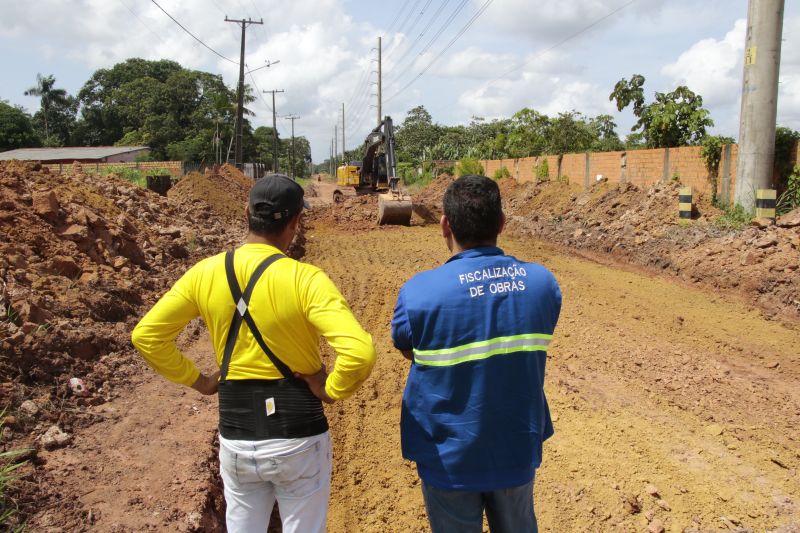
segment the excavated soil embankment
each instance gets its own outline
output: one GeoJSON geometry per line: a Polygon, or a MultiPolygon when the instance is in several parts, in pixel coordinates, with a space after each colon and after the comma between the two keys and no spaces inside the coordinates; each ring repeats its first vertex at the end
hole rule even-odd
{"type": "MultiPolygon", "coordinates": [[[[15,503],[20,509],[19,517],[32,517],[31,526],[59,526],[71,530],[80,524],[89,525],[99,518],[74,501],[80,496],[67,490],[69,480],[81,482],[83,473],[96,474],[88,465],[57,465],[59,450],[72,444],[79,429],[119,418],[119,413],[109,415],[104,408],[113,404],[123,411],[130,400],[130,384],[139,382],[146,368],[129,343],[130,330],[145,310],[196,260],[234,245],[244,237],[243,209],[251,181],[230,166],[186,177],[171,191],[169,200],[114,176],[54,174],[37,165],[12,162],[0,164],[0,329],[0,404],[5,410],[2,436],[4,449],[28,449],[22,458],[29,460],[15,486],[15,503]],[[232,206],[238,206],[239,220],[234,219],[232,206]]],[[[108,461],[104,468],[122,473],[127,463],[108,461]]],[[[103,453],[101,443],[91,453],[103,453]]],[[[92,476],[82,480],[92,485],[92,476]]]]}
{"type": "MultiPolygon", "coordinates": [[[[543,262],[555,272],[564,292],[564,309],[549,356],[546,388],[557,428],[536,480],[537,510],[542,531],[797,531],[800,526],[800,432],[800,328],[791,321],[770,320],[742,305],[742,293],[764,310],[791,319],[793,312],[782,291],[796,283],[796,227],[719,232],[701,220],[685,226],[674,223],[674,185],[648,191],[598,185],[586,194],[562,184],[532,186],[503,181],[510,230],[499,244],[521,259],[543,262]],[[718,264],[764,289],[756,299],[741,285],[724,284],[718,264]],[[587,261],[566,252],[572,247],[606,262],[587,261]],[[647,268],[617,267],[625,261],[647,268]],[[695,287],[726,289],[713,294],[695,287]],[[545,238],[561,246],[542,245],[545,238]]],[[[244,236],[243,210],[249,181],[230,167],[185,177],[165,199],[114,177],[54,176],[32,166],[0,163],[0,247],[1,304],[12,311],[0,324],[0,398],[7,409],[3,448],[32,447],[13,492],[31,531],[220,531],[222,504],[214,456],[216,401],[160,379],[135,356],[127,341],[131,326],[173,280],[198,259],[236,245],[244,236]],[[69,377],[82,378],[86,392],[69,388],[69,377]],[[79,357],[79,338],[95,351],[79,357]]],[[[399,408],[408,365],[390,345],[389,324],[398,288],[415,272],[441,264],[449,256],[435,225],[447,180],[441,179],[417,196],[412,227],[376,227],[374,198],[356,198],[338,206],[314,206],[293,252],[322,267],[343,291],[357,316],[375,338],[379,359],[373,375],[352,399],[328,407],[335,455],[329,531],[426,531],[425,512],[414,467],[399,456],[399,408]]],[[[213,367],[213,351],[201,324],[195,322],[178,340],[185,353],[207,370],[213,367]]],[[[702,200],[698,208],[708,220],[714,213],[702,200]]]]}
{"type": "MultiPolygon", "coordinates": [[[[781,217],[776,225],[751,226],[739,231],[719,227],[713,221],[723,213],[704,196],[695,199],[694,219],[682,222],[678,217],[678,181],[643,189],[631,184],[612,185],[605,182],[596,184],[586,192],[576,185],[555,182],[519,184],[511,178],[500,182],[508,222],[507,229],[512,235],[536,237],[558,244],[596,260],[645,266],[652,272],[671,274],[686,282],[702,287],[738,294],[764,311],[767,316],[794,321],[800,321],[800,209],[781,217]]],[[[434,221],[441,213],[441,198],[452,177],[443,175],[415,197],[415,210],[425,212],[434,221]]]]}

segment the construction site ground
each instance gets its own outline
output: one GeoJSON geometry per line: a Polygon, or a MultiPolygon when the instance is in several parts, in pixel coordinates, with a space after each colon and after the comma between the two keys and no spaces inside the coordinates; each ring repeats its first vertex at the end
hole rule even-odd
{"type": "MultiPolygon", "coordinates": [[[[535,478],[536,510],[542,532],[604,531],[623,532],[800,531],[800,326],[791,292],[798,280],[798,225],[701,236],[668,221],[650,225],[644,219],[667,219],[657,203],[671,192],[597,188],[586,194],[553,186],[524,186],[502,183],[510,225],[499,241],[505,251],[523,260],[543,263],[555,273],[565,295],[562,315],[548,355],[546,390],[557,433],[545,444],[544,461],[535,478]],[[726,267],[724,276],[712,268],[711,257],[726,267]],[[726,255],[731,242],[736,242],[733,260],[726,255]],[[689,244],[674,238],[675,232],[691,238],[689,244]],[[634,208],[649,201],[649,214],[634,208]],[[619,229],[613,224],[631,209],[619,229]],[[695,267],[685,258],[694,251],[695,267]],[[764,289],[751,295],[751,285],[764,289]]],[[[65,392],[65,377],[32,380],[4,369],[4,403],[15,417],[5,448],[34,447],[15,493],[31,531],[219,531],[223,509],[215,455],[216,401],[158,378],[125,344],[131,326],[162,291],[192,261],[234,245],[245,236],[237,209],[188,200],[207,178],[197,176],[165,199],[145,197],[162,210],[179,201],[183,236],[193,227],[187,257],[167,261],[171,239],[142,246],[160,248],[150,269],[168,268],[119,327],[95,326],[118,344],[111,355],[99,353],[66,368],[90,374],[100,362],[112,370],[101,382],[107,393],[78,399],[65,392]],[[61,446],[42,447],[41,435],[53,422],[68,427],[72,438],[61,446]],[[21,402],[31,398],[47,412],[43,423],[19,413],[21,402]],[[196,230],[212,224],[214,231],[196,230]]],[[[311,188],[315,199],[295,255],[324,269],[342,291],[359,320],[373,336],[379,358],[372,376],[352,398],[327,407],[334,445],[334,466],[328,526],[330,532],[412,532],[428,530],[416,469],[400,455],[399,410],[409,364],[390,346],[389,325],[398,288],[415,272],[436,267],[449,257],[436,221],[445,179],[419,193],[412,227],[376,227],[374,198],[358,197],[336,206],[327,205],[326,185],[311,188]]],[[[186,353],[206,369],[213,367],[213,354],[202,324],[196,321],[179,339],[186,353]]],[[[230,170],[212,179],[239,180],[230,170]]],[[[322,342],[328,364],[334,356],[322,342]]],[[[37,175],[38,188],[49,178],[37,175]]],[[[244,206],[241,192],[232,196],[244,206]]]]}

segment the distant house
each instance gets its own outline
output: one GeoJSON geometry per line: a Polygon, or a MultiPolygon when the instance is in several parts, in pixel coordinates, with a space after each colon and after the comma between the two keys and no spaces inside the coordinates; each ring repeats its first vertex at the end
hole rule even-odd
{"type": "Polygon", "coordinates": [[[131,162],[141,155],[147,154],[150,149],[146,146],[103,146],[99,147],[68,147],[46,148],[21,148],[0,153],[0,160],[17,160],[38,161],[49,164],[70,164],[76,161],[83,163],[112,163],[131,162]]]}

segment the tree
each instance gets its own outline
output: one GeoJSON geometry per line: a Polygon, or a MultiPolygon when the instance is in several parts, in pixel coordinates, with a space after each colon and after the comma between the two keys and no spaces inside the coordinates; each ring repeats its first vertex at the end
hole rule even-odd
{"type": "Polygon", "coordinates": [[[407,161],[417,164],[424,159],[425,151],[431,149],[436,143],[442,132],[442,127],[433,124],[431,114],[422,106],[417,106],[409,111],[402,125],[398,127],[396,135],[398,158],[407,161]]]}
{"type": "Polygon", "coordinates": [[[40,146],[40,141],[32,125],[31,118],[23,109],[17,106],[12,106],[4,101],[0,101],[0,152],[20,148],[40,146]]]}
{"type": "MultiPolygon", "coordinates": [[[[226,87],[220,76],[183,68],[177,63],[169,60],[151,61],[134,58],[105,69],[97,70],[80,91],[81,117],[74,129],[74,140],[88,145],[137,144],[148,145],[154,158],[179,158],[185,161],[217,161],[215,137],[219,137],[224,159],[233,134],[234,119],[236,112],[236,92],[226,87]]],[[[246,119],[243,125],[243,151],[248,160],[256,156],[256,148],[250,123],[246,119]]],[[[251,91],[245,93],[245,102],[252,102],[255,98],[251,91]]],[[[245,110],[246,115],[253,114],[245,110]]]]}
{"type": "Polygon", "coordinates": [[[625,146],[620,139],[616,132],[616,124],[611,116],[603,114],[596,117],[590,120],[589,125],[594,132],[595,138],[590,150],[598,152],[613,151],[623,150],[625,146]]]}
{"type": "Polygon", "coordinates": [[[672,147],[699,144],[706,135],[706,129],[714,124],[707,109],[703,108],[703,101],[701,96],[694,93],[687,86],[679,86],[674,91],[667,93],[656,92],[654,102],[645,105],[643,86],[646,78],[636,73],[630,80],[622,79],[616,84],[614,90],[609,96],[609,100],[615,101],[619,111],[632,104],[634,115],[639,119],[630,131],[640,130],[647,146],[653,148],[672,147]]]}
{"type": "Polygon", "coordinates": [[[68,95],[63,102],[60,101],[52,103],[47,114],[42,108],[34,114],[31,122],[41,137],[47,128],[49,135],[44,135],[44,141],[47,146],[62,146],[70,144],[72,135],[76,124],[76,116],[79,103],[75,97],[68,95]],[[44,121],[47,116],[47,123],[44,121]]]}
{"type": "Polygon", "coordinates": [[[548,145],[547,136],[550,122],[547,116],[529,108],[524,108],[514,114],[511,120],[511,130],[507,137],[506,148],[509,156],[515,158],[543,155],[548,145]]]}
{"type": "Polygon", "coordinates": [[[50,136],[49,122],[51,112],[54,107],[62,109],[69,108],[70,104],[67,93],[64,89],[55,88],[55,79],[53,75],[43,76],[37,72],[37,82],[35,86],[31,87],[23,93],[27,96],[35,96],[40,98],[41,112],[41,116],[44,127],[44,135],[45,143],[48,143],[50,136]]]}

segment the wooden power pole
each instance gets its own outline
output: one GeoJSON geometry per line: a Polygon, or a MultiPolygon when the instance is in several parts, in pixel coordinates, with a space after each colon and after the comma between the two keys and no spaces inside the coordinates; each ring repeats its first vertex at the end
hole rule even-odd
{"type": "Polygon", "coordinates": [[[252,24],[263,24],[263,19],[256,21],[249,19],[230,19],[226,16],[224,21],[236,23],[241,26],[241,45],[239,69],[238,99],[236,129],[235,138],[236,142],[235,155],[235,166],[241,170],[243,162],[243,145],[242,141],[243,127],[244,93],[245,40],[246,28],[252,24]]]}

